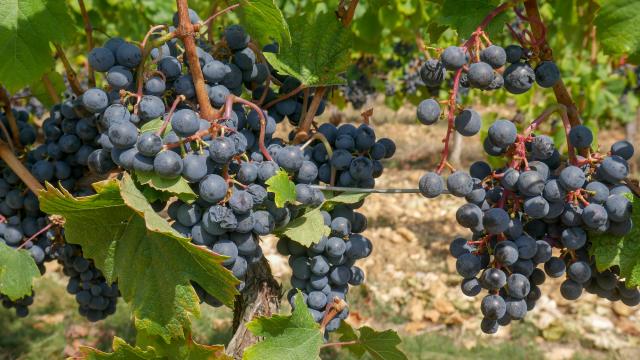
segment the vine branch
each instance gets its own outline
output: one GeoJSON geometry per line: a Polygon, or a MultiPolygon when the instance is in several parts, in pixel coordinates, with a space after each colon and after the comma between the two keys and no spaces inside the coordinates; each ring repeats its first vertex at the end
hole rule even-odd
{"type": "Polygon", "coordinates": [[[52,83],[47,74],[44,74],[41,79],[42,82],[47,93],[51,100],[55,103],[60,103],[60,98],[57,93],[52,83]]]}
{"type": "MultiPolygon", "coordinates": [[[[8,121],[11,132],[11,139],[7,138],[7,141],[12,141],[14,146],[21,147],[21,144],[19,134],[19,129],[17,125],[17,121],[13,113],[11,105],[11,100],[8,92],[5,87],[0,87],[0,100],[3,104],[2,106],[6,117],[8,121]]],[[[10,147],[13,148],[13,146],[10,147]]]]}
{"type": "Polygon", "coordinates": [[[71,88],[75,95],[82,95],[83,91],[78,80],[76,72],[73,69],[64,52],[62,48],[58,43],[53,43],[56,50],[57,55],[63,63],[69,84],[71,88]]]}
{"type": "Polygon", "coordinates": [[[213,107],[211,105],[205,86],[203,74],[197,54],[194,36],[195,31],[194,27],[189,18],[187,0],[176,0],[178,9],[179,20],[179,24],[176,30],[177,37],[181,39],[184,44],[190,71],[194,85],[198,104],[200,108],[200,117],[209,120],[214,119],[215,115],[213,107]]]}
{"type": "MultiPolygon", "coordinates": [[[[88,53],[94,48],[93,33],[93,28],[91,23],[83,0],[78,0],[78,2],[83,20],[85,32],[86,32],[88,47],[88,53]]],[[[95,80],[95,75],[94,71],[87,60],[88,78],[88,82],[90,87],[94,87],[96,83],[95,80]]]]}
{"type": "Polygon", "coordinates": [[[45,189],[42,185],[29,171],[15,155],[13,152],[5,142],[0,142],[0,157],[9,167],[25,184],[35,195],[38,195],[39,191],[45,189]]]}
{"type": "MultiPolygon", "coordinates": [[[[538,50],[540,59],[551,61],[553,60],[553,54],[545,36],[546,30],[542,21],[538,6],[537,0],[525,0],[524,5],[525,5],[526,13],[529,19],[533,35],[539,42],[538,50]]],[[[576,126],[581,124],[581,121],[577,107],[563,81],[561,77],[560,80],[553,87],[554,94],[558,102],[566,107],[567,113],[571,126],[576,126]]]]}

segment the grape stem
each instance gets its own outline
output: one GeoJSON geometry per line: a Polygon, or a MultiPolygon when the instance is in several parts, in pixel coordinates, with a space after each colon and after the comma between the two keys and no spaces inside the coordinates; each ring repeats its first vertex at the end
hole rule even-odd
{"type": "Polygon", "coordinates": [[[5,134],[6,138],[12,150],[14,150],[16,146],[21,148],[21,144],[19,134],[19,129],[17,125],[17,121],[13,113],[11,105],[11,101],[10,96],[6,88],[0,86],[0,100],[3,104],[3,109],[11,130],[11,139],[6,132],[6,129],[2,129],[5,134]]]}
{"type": "Polygon", "coordinates": [[[337,11],[336,12],[337,17],[341,20],[341,22],[344,27],[348,27],[351,23],[355,14],[356,8],[359,2],[358,0],[351,0],[348,6],[345,11],[344,0],[341,0],[337,11]]]}
{"type": "Polygon", "coordinates": [[[63,63],[69,84],[74,94],[80,96],[83,92],[76,74],[66,56],[62,48],[58,43],[53,43],[56,50],[57,55],[63,63]]]}
{"type": "MultiPolygon", "coordinates": [[[[81,13],[87,38],[88,49],[89,53],[94,47],[93,34],[93,28],[84,3],[84,0],[78,0],[78,3],[81,13]]],[[[95,74],[93,69],[87,60],[88,82],[90,87],[94,87],[96,83],[95,80],[95,74]]]]}
{"type": "Polygon", "coordinates": [[[57,93],[52,83],[47,74],[44,74],[41,79],[43,83],[44,87],[53,103],[60,103],[60,98],[57,93]]]}
{"type": "MultiPolygon", "coordinates": [[[[540,15],[537,0],[525,0],[524,2],[525,8],[531,27],[533,35],[535,38],[540,40],[537,47],[540,59],[543,61],[553,61],[553,53],[545,38],[546,29],[540,15]]],[[[576,126],[581,124],[581,121],[577,107],[563,81],[561,77],[560,80],[552,87],[557,101],[566,107],[566,111],[571,126],[576,126]]]]}
{"type": "Polygon", "coordinates": [[[187,0],[176,0],[178,9],[179,20],[179,24],[175,32],[177,36],[181,39],[184,45],[191,74],[195,89],[197,101],[200,109],[200,117],[207,120],[211,120],[215,118],[214,110],[210,102],[206,89],[203,75],[196,49],[196,46],[194,37],[195,29],[189,18],[187,0]]]}
{"type": "MultiPolygon", "coordinates": [[[[262,107],[265,108],[263,109],[267,110],[275,105],[280,102],[290,98],[296,95],[301,91],[305,89],[305,86],[301,84],[302,85],[300,85],[290,92],[279,97],[271,101],[262,107]]],[[[267,88],[265,88],[265,93],[267,93],[267,88]]]]}
{"type": "Polygon", "coordinates": [[[24,248],[25,245],[34,239],[38,236],[50,229],[54,224],[55,223],[50,223],[38,231],[26,240],[19,246],[18,245],[17,250],[24,248]]]}
{"type": "Polygon", "coordinates": [[[0,157],[9,167],[25,184],[36,196],[39,192],[45,188],[42,185],[29,171],[15,155],[14,153],[5,142],[0,142],[0,157]]]}
{"type": "Polygon", "coordinates": [[[450,94],[448,109],[448,117],[447,130],[445,136],[442,141],[443,141],[444,145],[443,149],[441,153],[441,160],[435,172],[440,175],[448,162],[449,148],[450,139],[452,134],[454,130],[454,122],[456,106],[456,102],[457,94],[459,87],[460,80],[462,72],[462,69],[458,69],[454,77],[453,84],[453,88],[450,94]]]}
{"type": "Polygon", "coordinates": [[[140,102],[143,95],[144,72],[146,61],[153,47],[148,41],[150,37],[155,31],[166,28],[166,25],[158,25],[150,28],[150,30],[146,33],[144,38],[140,46],[142,54],[142,58],[136,72],[137,90],[136,95],[136,103],[134,107],[134,114],[137,114],[138,110],[138,106],[140,102]]]}
{"type": "Polygon", "coordinates": [[[162,135],[166,129],[167,126],[170,121],[177,106],[180,102],[185,100],[185,96],[183,95],[179,95],[174,101],[167,116],[165,118],[162,124],[162,125],[158,130],[156,134],[159,136],[163,136],[162,135]]]}
{"type": "Polygon", "coordinates": [[[210,22],[211,22],[217,17],[234,10],[239,7],[242,3],[239,3],[232,5],[212,15],[204,21],[203,21],[201,25],[204,26],[208,26],[210,22]]]}
{"type": "Polygon", "coordinates": [[[250,101],[244,99],[240,97],[233,95],[229,95],[227,102],[225,106],[225,117],[229,118],[232,107],[232,103],[239,103],[249,107],[256,111],[259,117],[260,121],[260,131],[258,143],[260,149],[263,155],[268,161],[273,161],[269,153],[264,144],[265,140],[266,123],[267,121],[263,110],[255,104],[250,101]],[[231,100],[231,103],[228,101],[231,100]]]}
{"type": "Polygon", "coordinates": [[[298,129],[298,130],[294,139],[294,143],[299,143],[305,140],[309,137],[309,132],[311,125],[313,119],[326,91],[326,87],[323,86],[316,88],[313,98],[304,118],[298,129]]]}
{"type": "MultiPolygon", "coordinates": [[[[459,89],[461,74],[462,76],[462,68],[455,73],[453,83],[453,87],[448,100],[448,123],[446,135],[443,140],[444,146],[441,155],[441,159],[436,169],[436,174],[441,174],[447,163],[449,152],[449,144],[452,132],[454,131],[454,121],[455,115],[457,94],[459,89]]],[[[480,39],[479,37],[485,35],[484,30],[495,17],[513,6],[513,2],[505,2],[494,9],[485,17],[481,23],[471,35],[469,39],[461,46],[464,52],[469,52],[470,47],[475,47],[480,39]]]]}
{"type": "Polygon", "coordinates": [[[320,347],[322,348],[329,347],[337,347],[353,345],[358,344],[358,341],[356,340],[351,340],[353,341],[338,342],[322,344],[320,347]]]}

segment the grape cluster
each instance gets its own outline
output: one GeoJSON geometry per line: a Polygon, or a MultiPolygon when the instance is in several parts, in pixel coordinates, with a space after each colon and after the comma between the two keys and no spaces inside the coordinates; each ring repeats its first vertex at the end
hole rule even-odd
{"type": "MultiPolygon", "coordinates": [[[[305,207],[313,208],[323,205],[324,199],[323,193],[311,185],[322,183],[348,187],[371,188],[375,186],[375,179],[381,175],[383,170],[382,159],[389,158],[395,153],[395,145],[392,140],[385,138],[376,140],[374,129],[366,124],[356,127],[350,124],[344,124],[338,127],[326,122],[317,129],[317,133],[322,135],[324,141],[315,139],[304,146],[284,146],[273,144],[268,147],[271,154],[278,166],[288,172],[296,186],[296,205],[287,206],[282,218],[294,220],[298,214],[302,215],[305,207]]],[[[325,315],[325,309],[329,308],[335,297],[345,300],[349,285],[360,285],[364,280],[364,272],[354,264],[356,260],[368,257],[372,249],[372,242],[360,234],[366,229],[367,218],[354,210],[362,206],[363,202],[349,205],[338,205],[329,211],[321,210],[326,226],[331,227],[331,234],[308,247],[302,245],[285,237],[280,238],[277,246],[279,253],[289,257],[289,264],[292,268],[291,284],[293,288],[288,295],[289,302],[294,306],[293,298],[299,289],[315,320],[320,323],[325,315]]],[[[348,316],[347,307],[328,323],[326,330],[333,331],[339,327],[340,321],[348,316]]]]}
{"type": "Polygon", "coordinates": [[[425,82],[422,76],[421,70],[425,62],[423,58],[420,57],[418,58],[411,59],[403,69],[401,80],[403,92],[407,94],[412,95],[416,93],[421,88],[426,86],[429,90],[434,89],[435,92],[439,88],[440,84],[435,85],[425,82]]]}
{"type": "MultiPolygon", "coordinates": [[[[529,63],[527,50],[517,45],[510,45],[505,48],[495,45],[491,45],[480,51],[476,59],[468,54],[463,47],[451,46],[445,49],[439,59],[430,59],[425,62],[420,69],[420,75],[422,80],[427,87],[438,87],[444,82],[447,70],[455,72],[462,71],[459,76],[459,91],[471,88],[475,88],[483,90],[496,90],[504,87],[507,92],[514,94],[521,94],[527,91],[536,83],[541,87],[546,88],[553,87],[560,79],[560,71],[552,61],[542,61],[537,64],[534,70],[529,63]]],[[[455,116],[455,130],[463,136],[472,136],[477,134],[481,127],[481,119],[479,114],[471,108],[465,108],[455,116]]],[[[441,117],[442,112],[440,104],[437,100],[430,98],[421,101],[417,108],[417,116],[419,121],[426,125],[434,125],[441,117]]]]}
{"type": "MultiPolygon", "coordinates": [[[[237,288],[243,291],[248,270],[263,258],[259,237],[272,234],[314,207],[325,206],[324,194],[312,185],[323,183],[341,186],[372,188],[384,169],[381,160],[392,156],[396,145],[389,139],[377,139],[373,128],[365,124],[360,126],[323,124],[311,132],[316,137],[304,144],[291,145],[296,133],[291,133],[287,141],[275,136],[277,125],[287,119],[291,125],[298,126],[306,109],[316,96],[314,91],[300,92],[301,82],[294,77],[280,74],[266,63],[258,62],[249,45],[249,36],[240,26],[232,25],[224,29],[222,45],[227,51],[213,51],[200,42],[197,51],[211,105],[223,114],[214,120],[201,119],[185,54],[180,54],[172,40],[152,51],[153,63],[143,81],[143,96],[135,94],[136,75],[134,70],[142,61],[131,45],[118,38],[109,40],[104,47],[94,49],[88,58],[95,69],[104,72],[111,90],[109,94],[101,89],[89,90],[107,99],[96,118],[101,147],[89,155],[88,165],[96,173],[106,173],[117,166],[134,174],[145,173],[167,180],[184,178],[198,197],[192,204],[177,199],[169,203],[159,200],[151,205],[159,212],[166,209],[172,228],[195,244],[228,257],[223,263],[241,282],[237,288]],[[296,202],[277,207],[273,193],[268,193],[266,182],[283,169],[296,185],[296,202]],[[254,103],[267,104],[259,110],[229,96],[250,93],[254,103]],[[277,80],[278,88],[264,83],[269,75],[277,80]]],[[[311,250],[283,237],[279,249],[296,263],[292,285],[310,295],[306,300],[315,318],[322,321],[324,307],[332,301],[331,294],[344,299],[350,284],[358,286],[364,279],[363,271],[354,266],[355,260],[368,256],[371,251],[371,242],[359,234],[366,228],[366,217],[352,210],[363,204],[359,203],[351,207],[337,206],[329,212],[323,211],[326,224],[334,230],[311,250]],[[311,276],[313,259],[324,262],[326,269],[313,268],[319,275],[315,287],[325,282],[315,293],[307,284],[311,276]],[[309,267],[305,273],[299,273],[308,261],[309,267]]],[[[202,302],[219,307],[220,302],[195,282],[194,287],[202,302]]],[[[340,320],[349,314],[345,309],[329,327],[330,331],[337,328],[340,320]]],[[[278,52],[278,43],[265,45],[262,52],[278,52]]],[[[313,117],[323,114],[325,100],[321,99],[313,117]]],[[[190,21],[199,22],[194,12],[190,21]]]]}
{"type": "MultiPolygon", "coordinates": [[[[324,311],[336,297],[345,300],[350,285],[356,286],[362,284],[364,280],[364,272],[355,265],[356,260],[367,258],[372,252],[372,242],[360,234],[366,229],[367,223],[366,217],[345,205],[338,205],[329,212],[322,211],[325,225],[331,228],[331,233],[328,237],[324,235],[321,240],[309,247],[303,246],[296,242],[281,237],[277,245],[278,252],[283,255],[288,255],[292,273],[291,283],[293,287],[287,295],[291,305],[294,306],[294,297],[299,289],[310,311],[316,322],[321,322],[325,316],[324,311]]],[[[346,319],[349,313],[348,308],[344,308],[336,317],[329,321],[326,327],[326,331],[335,331],[340,325],[341,320],[346,319]]]]}
{"type": "MultiPolygon", "coordinates": [[[[318,129],[318,133],[323,135],[331,149],[331,156],[324,142],[317,140],[304,149],[305,166],[313,170],[317,169],[317,178],[321,183],[332,184],[343,187],[370,188],[375,187],[375,179],[383,173],[383,165],[381,160],[390,158],[396,151],[395,143],[390,139],[386,138],[376,139],[375,129],[367,124],[363,124],[358,127],[351,124],[344,124],[338,127],[329,123],[324,123],[318,129]],[[314,169],[309,162],[315,165],[314,169]]],[[[302,184],[304,179],[309,177],[299,176],[302,184]]]]}
{"type": "MultiPolygon", "coordinates": [[[[33,124],[29,123],[29,112],[23,109],[17,109],[13,108],[12,113],[17,125],[19,133],[19,138],[21,145],[26,146],[33,144],[36,140],[37,136],[37,132],[36,128],[33,124]]],[[[8,116],[4,113],[0,113],[0,120],[4,126],[9,132],[11,128],[10,126],[8,116]]],[[[4,132],[0,132],[0,138],[7,141],[6,135],[4,132]]]]}
{"type": "Polygon", "coordinates": [[[0,294],[0,301],[2,302],[2,306],[7,309],[14,309],[16,316],[21,317],[27,317],[29,313],[29,306],[33,305],[35,295],[35,291],[32,291],[32,294],[23,297],[14,301],[10,300],[6,295],[0,294]]]}
{"type": "MultiPolygon", "coordinates": [[[[45,214],[40,211],[38,198],[22,184],[21,179],[6,165],[2,163],[0,181],[0,241],[12,248],[20,248],[29,251],[41,273],[45,272],[45,263],[56,259],[57,255],[54,243],[57,235],[53,229],[45,229],[49,223],[45,214]]],[[[29,113],[22,110],[12,110],[19,130],[21,145],[26,146],[25,154],[22,158],[26,166],[39,181],[58,182],[70,191],[75,189],[75,181],[84,175],[84,168],[78,161],[78,150],[82,143],[76,138],[77,142],[65,140],[60,141],[61,137],[75,132],[77,116],[72,119],[65,118],[60,111],[66,104],[57,104],[51,111],[51,117],[44,121],[44,135],[46,143],[32,148],[28,147],[35,142],[37,134],[35,127],[29,123],[29,113]],[[66,129],[74,129],[64,133],[60,126],[64,122],[66,129]]],[[[8,297],[2,297],[4,307],[15,307],[16,314],[22,317],[28,314],[28,306],[33,303],[34,293],[12,302],[8,297]]],[[[0,114],[0,118],[6,128],[10,129],[6,114],[0,114]]],[[[92,144],[97,133],[93,133],[93,138],[86,142],[92,144]]],[[[93,148],[85,154],[85,165],[86,158],[93,148]]]]}
{"type": "Polygon", "coordinates": [[[89,90],[81,96],[72,98],[53,106],[47,118],[43,121],[42,130],[45,141],[28,152],[25,164],[35,178],[42,183],[47,182],[64,187],[68,191],[77,195],[87,195],[88,187],[80,186],[79,182],[86,174],[89,156],[100,147],[103,139],[98,130],[98,115],[106,106],[106,93],[99,91],[89,90]],[[97,106],[93,98],[104,96],[103,105],[97,106]]]}
{"type": "Polygon", "coordinates": [[[118,298],[120,294],[116,283],[108,284],[102,272],[96,268],[93,261],[83,257],[81,246],[66,243],[57,249],[57,255],[58,261],[63,267],[63,273],[70,278],[67,285],[67,293],[74,295],[79,306],[78,310],[80,314],[92,322],[102,320],[115,313],[118,298]]]}
{"type": "MultiPolygon", "coordinates": [[[[519,135],[514,124],[506,120],[498,120],[489,127],[485,149],[489,155],[505,155],[512,161],[507,166],[496,169],[481,161],[474,163],[469,172],[455,171],[445,181],[438,173],[428,172],[419,181],[420,192],[427,197],[434,197],[447,190],[452,195],[465,198],[467,202],[456,211],[456,219],[460,225],[473,231],[472,239],[457,237],[450,244],[450,254],[456,258],[456,271],[463,277],[462,292],[468,296],[476,296],[484,290],[489,291],[480,304],[483,317],[481,328],[485,333],[493,333],[513,320],[521,320],[541,296],[540,286],[547,277],[565,279],[560,288],[561,295],[568,300],[577,300],[584,290],[612,301],[620,300],[628,306],[640,304],[640,291],[634,287],[627,287],[617,266],[604,271],[597,271],[593,257],[589,255],[591,237],[600,234],[616,237],[624,236],[632,230],[630,191],[622,182],[628,175],[629,167],[627,162],[635,152],[632,144],[626,141],[618,141],[612,146],[608,155],[590,154],[588,158],[577,156],[563,162],[551,136],[543,135],[519,135]]],[[[588,127],[580,125],[572,127],[568,135],[569,144],[576,149],[590,151],[594,136],[588,127]]]]}

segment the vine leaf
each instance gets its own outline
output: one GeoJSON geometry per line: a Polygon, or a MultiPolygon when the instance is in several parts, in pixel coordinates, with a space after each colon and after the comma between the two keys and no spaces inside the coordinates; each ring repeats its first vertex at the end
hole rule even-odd
{"type": "Polygon", "coordinates": [[[290,32],[297,35],[292,39],[291,47],[281,46],[279,54],[263,53],[268,61],[278,72],[293,76],[299,80],[306,86],[324,86],[345,84],[345,80],[337,75],[344,72],[350,64],[350,52],[353,35],[349,29],[343,27],[332,12],[320,14],[314,19],[312,14],[300,15],[289,19],[290,32]]]}
{"type": "Polygon", "coordinates": [[[340,342],[356,342],[353,344],[343,346],[359,358],[368,353],[374,360],[406,360],[407,356],[397,347],[402,341],[395,331],[389,330],[379,332],[369,327],[365,326],[357,330],[353,329],[350,325],[343,321],[337,333],[341,335],[340,342]]]}
{"type": "Polygon", "coordinates": [[[268,186],[267,191],[275,194],[275,203],[277,207],[282,208],[288,202],[293,203],[296,199],[296,194],[295,185],[289,178],[287,172],[283,170],[279,170],[276,174],[270,178],[265,182],[268,186]]]}
{"type": "MultiPolygon", "coordinates": [[[[591,254],[595,257],[597,271],[603,271],[613,266],[618,265],[620,269],[620,277],[624,277],[628,286],[640,286],[640,228],[634,225],[628,235],[619,238],[609,234],[598,234],[590,233],[589,235],[592,245],[590,249],[591,254]]],[[[630,194],[626,194],[627,198],[633,203],[632,215],[632,219],[633,224],[640,224],[640,204],[634,196],[630,194]]]]}
{"type": "Polygon", "coordinates": [[[274,40],[281,46],[287,47],[291,45],[291,37],[288,25],[282,13],[273,0],[241,0],[239,4],[243,5],[236,11],[239,15],[242,26],[247,30],[251,37],[256,39],[263,45],[274,40]]]}
{"type": "MultiPolygon", "coordinates": [[[[485,17],[501,3],[499,1],[487,0],[445,0],[442,5],[442,15],[439,19],[441,24],[450,26],[457,30],[459,38],[468,38],[482,22],[485,17]],[[466,9],[463,11],[460,9],[466,9]]],[[[500,32],[504,25],[507,18],[504,12],[495,17],[488,25],[485,30],[490,36],[500,32]]]]}
{"type": "Polygon", "coordinates": [[[340,204],[354,204],[359,202],[366,198],[370,194],[366,193],[344,193],[334,196],[333,192],[327,191],[323,191],[326,200],[322,207],[328,210],[332,210],[335,205],[340,204]]]}
{"type": "Polygon", "coordinates": [[[39,277],[40,273],[35,262],[28,251],[23,249],[17,250],[7,246],[4,242],[0,242],[0,293],[8,296],[10,300],[17,300],[32,293],[32,285],[33,279],[39,277]]]}
{"type": "Polygon", "coordinates": [[[314,320],[309,311],[302,296],[298,295],[295,298],[295,308],[290,316],[275,315],[271,317],[258,317],[247,324],[247,328],[255,335],[265,339],[245,349],[243,360],[252,360],[256,359],[263,360],[302,359],[317,359],[323,342],[323,336],[319,326],[314,320]]]}
{"type": "Polygon", "coordinates": [[[323,217],[319,207],[305,213],[289,223],[281,229],[278,229],[278,233],[285,236],[289,239],[307,247],[314,243],[319,243],[323,236],[328,236],[331,231],[329,227],[325,225],[323,217]]]}
{"type": "Polygon", "coordinates": [[[597,26],[597,37],[606,51],[616,54],[628,54],[632,61],[640,59],[640,29],[637,25],[640,20],[640,3],[636,1],[615,0],[601,2],[601,7],[595,19],[595,26],[597,26]]]}
{"type": "Polygon", "coordinates": [[[185,339],[177,340],[167,343],[164,340],[151,337],[147,339],[138,334],[136,346],[129,345],[122,338],[114,337],[113,344],[113,352],[106,353],[96,349],[88,347],[81,347],[81,351],[84,359],[97,360],[142,360],[166,358],[174,359],[197,360],[232,360],[232,358],[224,354],[224,347],[220,345],[211,346],[198,344],[192,340],[190,335],[185,339]]]}
{"type": "Polygon", "coordinates": [[[76,199],[64,189],[59,190],[48,184],[40,196],[41,209],[46,213],[62,215],[65,219],[65,234],[67,242],[81,245],[85,256],[94,260],[96,265],[104,274],[109,283],[117,281],[124,300],[131,303],[136,320],[136,327],[166,340],[184,337],[184,326],[189,324],[191,314],[199,316],[199,299],[191,284],[192,280],[200,285],[210,294],[229,307],[233,306],[238,280],[233,277],[232,273],[222,266],[223,257],[192,244],[172,229],[168,223],[153,210],[130,176],[126,173],[121,181],[112,180],[98,184],[96,195],[76,199]]]}
{"type": "MultiPolygon", "coordinates": [[[[140,129],[140,133],[151,132],[155,132],[161,128],[165,120],[161,118],[157,118],[145,123],[140,129]]],[[[172,129],[171,125],[170,121],[162,134],[167,134],[172,129]]]]}
{"type": "Polygon", "coordinates": [[[143,185],[147,185],[152,188],[178,197],[182,201],[190,203],[194,201],[197,196],[192,189],[186,179],[181,176],[174,179],[166,179],[162,178],[154,172],[145,172],[135,171],[136,180],[143,185]]]}
{"type": "Polygon", "coordinates": [[[12,92],[28,85],[39,79],[44,72],[51,68],[53,61],[49,41],[60,42],[69,39],[75,32],[74,23],[67,11],[66,2],[57,0],[0,0],[0,53],[3,54],[3,59],[0,63],[0,78],[3,84],[12,92]]]}

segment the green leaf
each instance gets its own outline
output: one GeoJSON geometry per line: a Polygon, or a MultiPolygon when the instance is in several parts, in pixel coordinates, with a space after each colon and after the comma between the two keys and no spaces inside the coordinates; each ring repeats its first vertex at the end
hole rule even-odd
{"type": "MultiPolygon", "coordinates": [[[[147,132],[155,132],[159,130],[164,122],[164,119],[160,118],[157,118],[150,121],[146,123],[140,128],[140,132],[141,134],[147,132]]],[[[171,129],[171,124],[170,121],[164,131],[164,135],[165,134],[172,130],[171,129]]]]}
{"type": "Polygon", "coordinates": [[[248,32],[253,39],[257,39],[260,44],[264,45],[275,40],[282,47],[287,47],[291,45],[291,37],[287,23],[282,13],[273,0],[240,0],[241,6],[237,11],[239,15],[241,24],[248,32]]]}
{"type": "Polygon", "coordinates": [[[340,340],[342,342],[356,341],[354,345],[345,345],[346,348],[358,357],[362,357],[366,351],[373,359],[380,360],[407,360],[406,355],[398,349],[398,345],[402,342],[400,338],[394,330],[388,330],[379,332],[367,326],[361,328],[356,331],[349,325],[343,321],[337,332],[341,335],[340,340]]]}
{"type": "MultiPolygon", "coordinates": [[[[456,29],[459,37],[464,39],[468,38],[477,28],[482,22],[484,18],[494,10],[498,5],[496,1],[488,0],[444,0],[442,7],[442,15],[439,21],[445,25],[449,25],[456,29]]],[[[503,13],[494,18],[484,31],[491,35],[494,35],[500,32],[504,27],[507,19],[505,14],[503,13]]]]}
{"type": "Polygon", "coordinates": [[[49,41],[61,42],[71,37],[74,33],[73,21],[69,15],[64,1],[56,0],[0,0],[0,53],[2,57],[0,64],[0,78],[2,83],[12,92],[28,85],[38,80],[45,71],[51,68],[53,61],[49,41]]]}
{"type": "Polygon", "coordinates": [[[350,50],[352,46],[352,32],[342,26],[332,12],[320,14],[314,19],[312,14],[300,15],[289,19],[290,32],[295,35],[292,40],[292,45],[288,47],[281,47],[279,54],[268,53],[264,54],[268,61],[278,72],[296,77],[304,86],[321,86],[338,85],[346,82],[337,75],[343,73],[350,64],[350,50]]]}
{"type": "Polygon", "coordinates": [[[328,236],[332,230],[324,224],[324,219],[320,210],[320,207],[309,211],[289,223],[281,229],[278,229],[278,233],[286,237],[307,247],[314,243],[319,243],[323,236],[328,236]]]}
{"type": "Polygon", "coordinates": [[[65,219],[65,235],[68,242],[81,245],[85,256],[94,260],[96,265],[104,274],[109,283],[117,281],[124,300],[131,303],[136,320],[136,326],[151,334],[161,336],[167,340],[184,336],[183,326],[189,323],[189,314],[199,315],[199,299],[190,281],[198,283],[210,294],[229,307],[233,306],[238,280],[220,264],[225,258],[192,244],[171,228],[169,224],[152,209],[129,175],[125,174],[122,181],[111,180],[98,186],[96,195],[76,199],[64,189],[58,190],[47,183],[47,189],[40,194],[41,209],[46,213],[62,215],[65,219]]]}
{"type": "Polygon", "coordinates": [[[165,179],[153,172],[142,172],[136,171],[135,174],[136,179],[140,184],[147,185],[154,189],[171,194],[171,195],[176,196],[181,200],[190,203],[194,201],[198,196],[193,191],[186,179],[181,176],[174,179],[165,179]]]}
{"type": "Polygon", "coordinates": [[[41,275],[36,264],[28,251],[23,249],[17,250],[7,246],[4,242],[0,242],[0,293],[8,296],[10,300],[17,300],[32,293],[32,285],[33,279],[41,275]]]}
{"type": "Polygon", "coordinates": [[[212,360],[232,360],[232,358],[224,354],[224,347],[220,345],[216,345],[212,346],[197,344],[189,337],[185,340],[177,340],[167,343],[161,339],[153,338],[142,341],[138,338],[136,346],[128,345],[122,338],[114,337],[113,344],[113,352],[106,353],[96,349],[88,347],[83,347],[80,349],[86,359],[93,360],[137,360],[160,359],[212,360]]]}
{"type": "Polygon", "coordinates": [[[248,360],[258,359],[262,360],[303,359],[317,359],[323,340],[322,332],[310,313],[302,296],[299,291],[295,298],[295,308],[291,316],[276,315],[270,318],[264,317],[257,317],[246,326],[254,335],[264,337],[264,340],[249,347],[244,352],[243,359],[248,360]]]}
{"type": "Polygon", "coordinates": [[[626,194],[627,198],[632,202],[632,221],[634,225],[628,235],[619,238],[609,234],[600,234],[590,233],[589,236],[591,243],[590,253],[595,257],[596,265],[598,271],[603,271],[613,266],[618,265],[620,269],[620,276],[626,279],[627,286],[640,286],[640,240],[640,228],[634,224],[640,224],[640,210],[637,199],[632,194],[626,194]]]}
{"type": "Polygon", "coordinates": [[[370,194],[366,193],[357,193],[349,192],[340,194],[336,196],[333,196],[333,193],[328,191],[323,191],[326,199],[324,205],[323,203],[323,208],[330,210],[337,204],[354,204],[366,198],[370,194]]]}
{"type": "Polygon", "coordinates": [[[296,198],[295,184],[290,180],[287,172],[283,170],[279,170],[276,174],[270,178],[265,182],[268,186],[267,191],[275,194],[275,203],[277,207],[282,208],[287,202],[291,203],[295,202],[296,198]]]}
{"type": "Polygon", "coordinates": [[[601,2],[601,8],[596,17],[595,24],[598,30],[597,37],[606,51],[616,54],[628,54],[634,57],[638,57],[640,50],[640,28],[638,24],[640,21],[640,2],[623,0],[609,0],[601,2]]]}
{"type": "MultiPolygon", "coordinates": [[[[32,95],[38,99],[45,107],[51,107],[55,104],[53,100],[50,96],[46,89],[42,80],[32,83],[30,87],[32,95]]],[[[62,76],[58,72],[52,71],[45,74],[49,79],[57,95],[64,92],[65,88],[64,80],[62,76]]]]}

